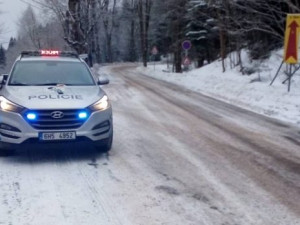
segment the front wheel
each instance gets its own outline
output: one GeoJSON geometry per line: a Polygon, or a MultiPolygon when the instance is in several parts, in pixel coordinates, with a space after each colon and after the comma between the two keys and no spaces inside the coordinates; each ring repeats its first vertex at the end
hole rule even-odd
{"type": "Polygon", "coordinates": [[[4,149],[0,148],[0,157],[6,157],[14,155],[15,151],[14,149],[4,149]]]}
{"type": "Polygon", "coordinates": [[[113,133],[112,133],[109,138],[105,139],[100,141],[95,144],[96,149],[101,152],[106,153],[110,151],[112,147],[113,137],[113,133]]]}

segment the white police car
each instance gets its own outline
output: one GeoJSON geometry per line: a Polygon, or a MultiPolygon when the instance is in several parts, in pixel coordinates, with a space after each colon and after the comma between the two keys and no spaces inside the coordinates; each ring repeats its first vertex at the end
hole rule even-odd
{"type": "Polygon", "coordinates": [[[47,50],[27,52],[22,52],[13,66],[10,74],[0,76],[0,153],[7,153],[19,147],[39,143],[44,143],[85,142],[90,143],[103,151],[108,151],[111,149],[113,136],[112,109],[106,93],[98,86],[109,83],[107,79],[97,79],[93,76],[86,63],[76,53],[47,50]]]}

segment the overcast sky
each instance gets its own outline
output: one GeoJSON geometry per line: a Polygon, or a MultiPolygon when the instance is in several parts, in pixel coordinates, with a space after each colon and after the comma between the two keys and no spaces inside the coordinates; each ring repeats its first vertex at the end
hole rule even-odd
{"type": "Polygon", "coordinates": [[[4,25],[5,29],[3,34],[1,34],[0,41],[0,43],[3,43],[8,42],[11,36],[16,37],[17,33],[18,25],[17,27],[17,22],[20,17],[21,13],[26,9],[27,6],[28,5],[20,0],[0,0],[1,4],[0,5],[0,10],[2,13],[0,16],[0,23],[4,25]]]}

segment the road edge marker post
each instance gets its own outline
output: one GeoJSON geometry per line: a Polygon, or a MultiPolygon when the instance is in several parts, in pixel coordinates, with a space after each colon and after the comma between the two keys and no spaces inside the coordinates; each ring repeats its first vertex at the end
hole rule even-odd
{"type": "Polygon", "coordinates": [[[286,72],[286,73],[288,77],[285,81],[281,82],[284,84],[287,81],[289,81],[288,86],[288,92],[290,91],[291,81],[292,76],[300,69],[300,64],[298,67],[294,65],[299,64],[299,57],[298,50],[299,46],[300,22],[300,14],[287,14],[286,20],[286,24],[284,42],[284,53],[283,60],[274,77],[270,84],[271,85],[273,84],[279,74],[280,71],[284,63],[289,67],[286,72]],[[293,69],[294,66],[294,70],[293,69]]]}

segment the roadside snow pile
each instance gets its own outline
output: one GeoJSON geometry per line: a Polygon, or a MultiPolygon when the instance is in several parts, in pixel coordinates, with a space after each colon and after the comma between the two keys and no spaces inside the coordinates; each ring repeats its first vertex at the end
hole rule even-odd
{"type": "Polygon", "coordinates": [[[300,125],[300,69],[293,77],[291,85],[291,91],[287,92],[287,83],[282,85],[282,81],[286,79],[286,75],[284,73],[285,67],[284,65],[278,77],[272,86],[269,86],[278,69],[282,60],[282,51],[277,51],[267,60],[261,62],[257,61],[249,62],[247,54],[243,53],[243,62],[245,67],[256,72],[250,75],[243,75],[239,72],[239,68],[229,69],[229,59],[227,62],[227,71],[223,74],[221,61],[217,61],[201,68],[179,74],[169,72],[167,65],[156,65],[154,70],[154,65],[149,65],[148,68],[138,67],[137,70],[145,75],[183,86],[188,89],[198,92],[256,112],[268,116],[300,125]]]}

